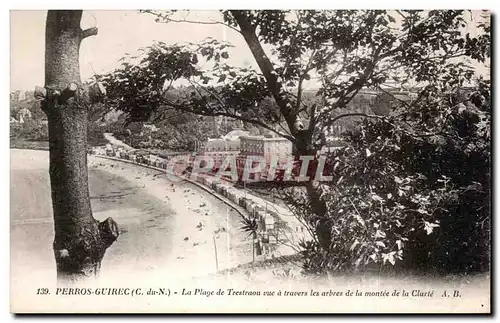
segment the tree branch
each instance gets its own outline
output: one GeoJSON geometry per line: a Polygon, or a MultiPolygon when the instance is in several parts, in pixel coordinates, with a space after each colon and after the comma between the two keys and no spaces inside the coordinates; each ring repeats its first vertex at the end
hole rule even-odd
{"type": "MultiPolygon", "coordinates": [[[[280,132],[274,129],[270,126],[258,120],[248,118],[228,112],[214,112],[206,111],[208,112],[199,111],[195,111],[192,109],[190,109],[183,104],[177,104],[168,100],[165,100],[165,104],[173,107],[173,108],[199,115],[208,116],[224,116],[239,120],[260,126],[277,134],[282,137],[287,139],[295,143],[295,138],[289,135],[280,132]]],[[[202,94],[196,89],[195,89],[200,96],[202,94]]]]}
{"type": "Polygon", "coordinates": [[[197,21],[184,19],[178,20],[180,19],[174,19],[166,17],[163,15],[159,13],[155,12],[151,10],[144,10],[143,12],[157,17],[158,18],[164,19],[164,21],[161,21],[157,20],[157,22],[162,23],[167,23],[171,22],[178,23],[202,24],[209,25],[215,25],[217,24],[226,26],[239,33],[242,33],[238,29],[230,25],[223,22],[214,20],[208,21],[197,21]]]}
{"type": "Polygon", "coordinates": [[[322,81],[323,81],[327,78],[329,78],[334,75],[335,75],[335,77],[332,82],[330,83],[335,84],[339,77],[343,72],[346,66],[347,58],[348,54],[347,50],[344,50],[343,59],[342,64],[339,70],[337,64],[335,64],[335,68],[334,72],[330,67],[326,67],[333,73],[326,74],[323,76],[322,77],[322,81]]]}
{"type": "MultiPolygon", "coordinates": [[[[225,109],[228,114],[224,116],[226,116],[244,121],[258,125],[272,131],[277,134],[292,141],[293,141],[293,137],[287,133],[285,134],[278,131],[260,121],[257,121],[260,123],[255,123],[257,120],[251,119],[246,118],[238,115],[232,114],[223,100],[215,93],[200,85],[197,81],[192,81],[188,79],[188,80],[193,86],[199,95],[202,96],[202,95],[196,88],[195,84],[202,88],[206,92],[217,100],[221,106],[225,109]]],[[[278,123],[279,126],[286,132],[288,132],[282,126],[278,123]]]]}
{"type": "MultiPolygon", "coordinates": [[[[298,34],[302,16],[300,15],[299,15],[298,11],[295,11],[295,13],[297,17],[297,24],[295,30],[295,32],[292,37],[290,43],[291,47],[293,48],[295,45],[297,34],[298,34]]],[[[283,73],[283,77],[285,77],[286,74],[289,66],[294,57],[291,54],[286,61],[284,65],[283,73]]]]}
{"type": "Polygon", "coordinates": [[[377,86],[378,89],[385,94],[389,95],[390,96],[394,99],[406,106],[407,108],[411,108],[411,106],[405,101],[396,97],[396,96],[388,91],[384,90],[381,86],[377,86]]]}
{"type": "Polygon", "coordinates": [[[277,77],[277,74],[270,60],[266,54],[255,32],[256,27],[252,25],[248,18],[243,11],[237,10],[231,10],[231,13],[240,27],[241,32],[255,59],[267,82],[268,87],[276,102],[292,134],[295,135],[297,131],[295,126],[296,114],[291,105],[285,97],[283,88],[277,77]]]}
{"type": "Polygon", "coordinates": [[[225,104],[220,96],[204,87],[199,84],[198,82],[188,79],[188,82],[193,85],[193,86],[200,96],[202,96],[200,92],[197,90],[195,85],[197,85],[203,89],[206,92],[218,101],[221,106],[225,108],[226,111],[230,111],[227,108],[226,104],[225,104]]]}
{"type": "MultiPolygon", "coordinates": [[[[162,123],[172,117],[172,116],[167,117],[165,116],[165,112],[176,110],[172,107],[170,108],[166,108],[166,109],[161,111],[161,113],[156,112],[156,116],[153,117],[152,122],[152,123],[161,125],[162,123]]],[[[186,112],[182,112],[183,115],[186,112]]],[[[180,115],[176,115],[174,116],[178,116],[180,115]]]]}
{"type": "MultiPolygon", "coordinates": [[[[172,85],[174,80],[176,80],[178,75],[178,72],[176,72],[174,76],[171,79],[168,86],[164,89],[163,88],[158,91],[160,92],[162,97],[169,91],[172,85]]],[[[163,83],[162,88],[164,85],[163,83]]]]}
{"type": "Polygon", "coordinates": [[[396,10],[397,13],[405,19],[407,19],[407,16],[404,15],[401,11],[402,10],[396,10]]]}
{"type": "Polygon", "coordinates": [[[298,112],[300,107],[302,98],[302,87],[305,76],[310,70],[311,68],[311,64],[315,55],[316,55],[316,50],[314,50],[304,70],[300,75],[298,85],[297,96],[297,100],[295,108],[298,112]]]}
{"type": "MultiPolygon", "coordinates": [[[[413,31],[415,28],[419,28],[423,26],[426,22],[430,20],[435,19],[435,16],[428,16],[425,18],[416,25],[413,24],[409,29],[408,31],[404,32],[395,39],[399,40],[406,36],[410,36],[408,39],[401,41],[400,45],[380,55],[380,59],[385,58],[390,56],[399,51],[403,51],[408,45],[411,40],[411,36],[412,34],[413,36],[413,31]]],[[[406,16],[405,19],[409,19],[411,17],[406,16]]],[[[398,14],[402,15],[399,11],[398,14]]]]}
{"type": "Polygon", "coordinates": [[[81,31],[81,39],[84,39],[88,37],[97,35],[98,33],[98,29],[97,27],[93,27],[81,31]]]}
{"type": "Polygon", "coordinates": [[[309,121],[308,130],[312,135],[314,127],[316,123],[316,104],[312,104],[311,107],[310,117],[309,121]]]}
{"type": "Polygon", "coordinates": [[[366,82],[372,75],[376,66],[382,46],[378,47],[380,48],[375,49],[371,63],[369,66],[367,66],[364,72],[358,79],[351,83],[344,92],[344,96],[339,98],[339,100],[335,103],[336,107],[345,107],[357,94],[365,84],[366,82]]]}

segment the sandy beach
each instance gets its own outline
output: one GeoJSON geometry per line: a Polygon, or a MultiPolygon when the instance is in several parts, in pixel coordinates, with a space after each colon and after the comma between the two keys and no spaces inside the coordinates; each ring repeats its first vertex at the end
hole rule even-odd
{"type": "MultiPolygon", "coordinates": [[[[120,237],[106,253],[101,270],[101,279],[107,281],[145,275],[161,275],[176,280],[208,275],[252,260],[251,239],[239,230],[241,226],[239,215],[220,200],[188,182],[170,182],[164,174],[158,171],[125,163],[89,156],[89,182],[92,206],[95,218],[102,221],[110,215],[118,222],[121,232],[120,237]]],[[[52,252],[53,227],[48,172],[48,151],[11,150],[11,264],[13,281],[19,278],[25,283],[26,273],[36,268],[38,273],[51,272],[55,275],[55,264],[52,252]]]]}

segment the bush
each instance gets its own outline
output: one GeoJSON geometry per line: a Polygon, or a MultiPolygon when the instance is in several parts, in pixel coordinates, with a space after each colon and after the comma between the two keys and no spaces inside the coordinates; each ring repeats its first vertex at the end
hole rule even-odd
{"type": "MultiPolygon", "coordinates": [[[[460,92],[423,101],[417,111],[399,111],[398,117],[383,117],[373,120],[364,120],[358,130],[345,134],[345,139],[349,144],[330,156],[334,163],[334,180],[330,183],[324,183],[316,187],[327,207],[326,216],[321,222],[330,238],[330,246],[325,249],[316,236],[314,240],[302,244],[306,270],[315,273],[328,271],[357,269],[371,267],[415,269],[445,273],[488,271],[490,260],[490,135],[491,109],[489,99],[489,86],[483,83],[465,103],[460,92]],[[406,122],[400,121],[406,116],[406,122]]],[[[313,218],[312,205],[307,199],[305,194],[296,194],[288,200],[295,206],[296,214],[315,231],[320,220],[313,218]]]]}
{"type": "MultiPolygon", "coordinates": [[[[23,123],[12,123],[10,126],[10,135],[11,139],[23,140],[28,141],[49,141],[48,130],[48,124],[44,121],[28,119],[23,123]]],[[[88,144],[95,146],[105,145],[107,141],[104,137],[104,129],[93,123],[89,123],[87,132],[88,144]]]]}
{"type": "Polygon", "coordinates": [[[108,142],[104,137],[105,130],[104,128],[99,126],[94,123],[90,122],[88,125],[87,134],[88,145],[91,146],[102,146],[107,144],[108,142]]]}

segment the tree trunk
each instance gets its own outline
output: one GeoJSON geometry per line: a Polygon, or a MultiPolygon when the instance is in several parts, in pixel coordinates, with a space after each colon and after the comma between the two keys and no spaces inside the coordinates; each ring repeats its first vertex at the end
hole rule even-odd
{"type": "Polygon", "coordinates": [[[289,101],[285,99],[282,85],[278,80],[277,75],[271,62],[267,56],[255,32],[255,26],[252,25],[244,11],[238,10],[233,10],[230,12],[240,28],[240,31],[251,51],[258,65],[266,80],[268,89],[273,96],[287,124],[292,135],[296,136],[296,128],[295,123],[297,119],[297,113],[294,111],[293,106],[289,101]]]}
{"type": "MultiPolygon", "coordinates": [[[[331,230],[328,224],[326,200],[325,202],[321,197],[321,192],[316,188],[311,179],[305,183],[307,195],[311,206],[311,214],[307,220],[309,225],[313,227],[316,233],[318,241],[323,251],[328,252],[330,248],[331,240],[331,230]]],[[[316,155],[316,152],[312,144],[312,134],[308,131],[300,131],[297,136],[296,152],[298,156],[305,156],[316,155]]]]}
{"type": "Polygon", "coordinates": [[[96,277],[99,271],[101,262],[106,250],[118,237],[118,227],[111,217],[100,223],[93,218],[89,195],[87,161],[87,146],[88,96],[81,83],[79,68],[79,51],[81,41],[86,37],[97,34],[97,28],[82,30],[80,26],[82,10],[56,11],[49,10],[46,23],[45,82],[45,96],[41,106],[47,115],[49,131],[50,163],[49,167],[54,218],[55,236],[53,246],[57,269],[58,282],[76,282],[88,277],[96,277]]]}

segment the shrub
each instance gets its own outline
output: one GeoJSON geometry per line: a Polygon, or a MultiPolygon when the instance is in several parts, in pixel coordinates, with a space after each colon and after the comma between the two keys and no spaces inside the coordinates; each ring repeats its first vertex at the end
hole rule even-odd
{"type": "Polygon", "coordinates": [[[95,123],[89,122],[87,131],[87,135],[88,145],[91,146],[102,146],[107,144],[108,142],[104,137],[105,130],[104,128],[97,125],[95,123]]]}
{"type": "MultiPolygon", "coordinates": [[[[359,269],[374,266],[379,267],[432,270],[444,273],[485,271],[489,269],[490,241],[490,128],[491,110],[489,98],[489,85],[484,83],[464,100],[464,93],[431,96],[413,109],[403,108],[395,116],[364,120],[357,131],[346,133],[343,138],[349,143],[330,156],[334,163],[334,178],[332,182],[320,184],[316,189],[320,191],[327,207],[326,219],[322,224],[328,228],[331,239],[330,247],[326,251],[316,239],[302,244],[306,271],[313,272],[359,269]]],[[[311,218],[311,205],[304,194],[295,194],[287,201],[295,206],[294,212],[314,231],[315,219],[311,218]]]]}
{"type": "Polygon", "coordinates": [[[10,137],[13,139],[22,139],[32,141],[48,141],[48,128],[47,124],[39,120],[28,119],[23,123],[10,123],[10,137]]]}

